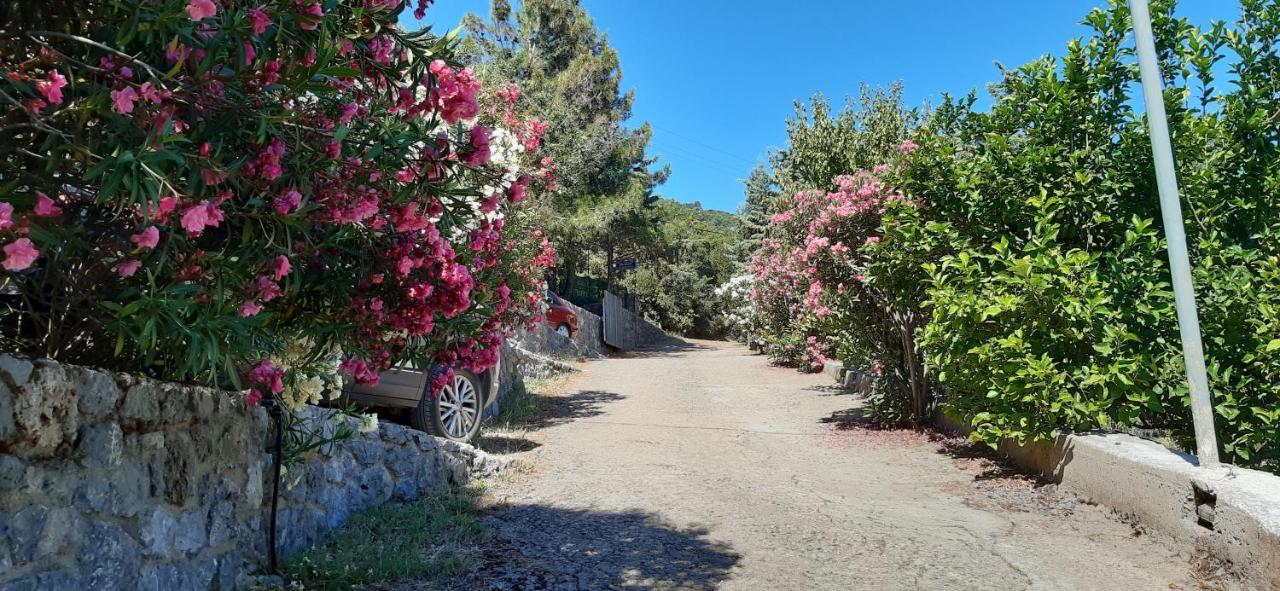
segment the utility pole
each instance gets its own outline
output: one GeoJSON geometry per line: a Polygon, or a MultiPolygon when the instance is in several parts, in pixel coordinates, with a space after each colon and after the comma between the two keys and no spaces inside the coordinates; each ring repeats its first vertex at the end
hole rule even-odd
{"type": "Polygon", "coordinates": [[[1166,237],[1178,321],[1190,394],[1199,465],[1205,468],[1217,467],[1219,462],[1213,410],[1207,379],[1202,342],[1173,156],[1164,102],[1162,80],[1158,62],[1147,0],[1129,0],[1135,35],[1148,124],[1155,164],[1162,216],[1166,237]]]}

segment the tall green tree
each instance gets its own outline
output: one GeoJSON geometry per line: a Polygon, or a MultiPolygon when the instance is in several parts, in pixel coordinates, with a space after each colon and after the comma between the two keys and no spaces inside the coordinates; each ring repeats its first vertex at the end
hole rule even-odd
{"type": "Polygon", "coordinates": [[[608,286],[614,284],[616,259],[635,256],[654,242],[654,189],[668,177],[667,168],[655,169],[656,161],[645,154],[652,132],[646,123],[633,129],[624,124],[631,116],[634,92],[622,90],[619,56],[577,0],[526,0],[515,10],[508,0],[494,0],[488,20],[470,14],[463,23],[469,34],[463,46],[487,83],[513,82],[521,88],[522,107],[547,123],[542,150],[554,162],[557,187],[545,202],[544,222],[560,254],[559,268],[551,281],[562,292],[576,293],[579,274],[585,274],[608,286]]]}

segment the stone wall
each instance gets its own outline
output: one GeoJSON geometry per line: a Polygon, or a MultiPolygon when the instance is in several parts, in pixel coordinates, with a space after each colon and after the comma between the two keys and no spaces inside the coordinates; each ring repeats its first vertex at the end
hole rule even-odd
{"type": "MultiPolygon", "coordinates": [[[[80,367],[0,355],[0,591],[234,589],[243,576],[264,564],[266,512],[270,493],[270,423],[263,409],[247,409],[236,393],[110,374],[80,367]]],[[[410,500],[467,480],[472,472],[496,470],[497,463],[481,452],[396,425],[387,425],[320,454],[287,476],[290,487],[282,490],[279,537],[283,551],[296,550],[313,542],[323,532],[344,524],[348,513],[392,500],[410,500]]],[[[305,415],[313,418],[328,411],[310,408],[305,415]]]]}

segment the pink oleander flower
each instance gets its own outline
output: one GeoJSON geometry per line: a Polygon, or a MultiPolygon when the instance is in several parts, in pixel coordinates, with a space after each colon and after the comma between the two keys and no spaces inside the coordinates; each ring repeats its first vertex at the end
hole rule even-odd
{"type": "Polygon", "coordinates": [[[190,0],[185,10],[192,21],[200,21],[215,15],[217,11],[217,7],[213,0],[190,0]]]}
{"type": "Polygon", "coordinates": [[[274,208],[279,215],[286,215],[297,209],[301,205],[302,196],[297,190],[289,189],[274,200],[274,208]]]}
{"type": "Polygon", "coordinates": [[[129,85],[124,88],[116,91],[112,91],[110,95],[113,105],[113,110],[118,114],[130,114],[134,109],[134,103],[139,97],[134,88],[129,85]]]}
{"type": "Polygon", "coordinates": [[[63,102],[63,98],[62,89],[68,84],[67,79],[56,70],[51,70],[48,74],[46,80],[36,82],[36,89],[45,99],[49,104],[58,105],[63,102]]]}
{"type": "Polygon", "coordinates": [[[119,276],[126,278],[134,275],[142,265],[141,261],[136,259],[128,259],[117,264],[115,269],[119,276]]]}
{"type": "Polygon", "coordinates": [[[286,255],[279,255],[274,259],[272,268],[274,279],[278,282],[291,272],[291,263],[289,259],[286,255]]]}
{"type": "Polygon", "coordinates": [[[151,103],[158,104],[162,101],[162,97],[153,84],[149,81],[142,84],[138,92],[139,96],[151,103]]]}
{"type": "Polygon", "coordinates": [[[242,303],[237,312],[240,317],[249,317],[254,316],[261,312],[262,306],[254,301],[252,300],[247,300],[242,303]]]}
{"type": "Polygon", "coordinates": [[[284,371],[275,367],[271,361],[261,361],[251,369],[248,377],[255,383],[266,386],[268,390],[274,394],[278,394],[282,392],[284,388],[283,379],[284,371]]]}
{"type": "Polygon", "coordinates": [[[36,192],[37,202],[34,211],[35,215],[45,217],[58,216],[63,213],[62,209],[56,205],[54,201],[42,192],[36,192]]]}
{"type": "Polygon", "coordinates": [[[32,265],[39,256],[39,251],[31,241],[27,238],[20,238],[3,247],[5,258],[2,266],[7,270],[12,271],[18,271],[26,269],[32,265]]]}
{"type": "Polygon", "coordinates": [[[138,248],[147,249],[153,249],[157,246],[159,239],[159,230],[154,226],[149,226],[139,233],[131,236],[130,239],[138,248]]]}
{"type": "Polygon", "coordinates": [[[906,154],[910,154],[920,147],[914,141],[910,140],[905,140],[900,146],[901,151],[906,154]]]}
{"type": "Polygon", "coordinates": [[[223,219],[223,213],[209,201],[205,200],[186,209],[181,217],[181,224],[190,236],[199,236],[206,227],[217,227],[223,219]]]}
{"type": "Polygon", "coordinates": [[[0,230],[5,230],[10,228],[14,225],[12,218],[14,208],[10,203],[4,202],[0,202],[0,230]]]}
{"type": "Polygon", "coordinates": [[[471,128],[469,141],[472,151],[466,158],[465,162],[466,166],[474,168],[485,165],[490,159],[491,154],[489,138],[490,134],[489,129],[482,125],[477,124],[471,128]]]}
{"type": "Polygon", "coordinates": [[[249,407],[255,407],[260,404],[263,396],[259,390],[255,389],[250,389],[245,396],[245,404],[249,407]]]}
{"type": "Polygon", "coordinates": [[[299,27],[304,30],[312,31],[317,29],[320,21],[324,15],[321,5],[317,2],[312,2],[304,6],[300,6],[299,13],[302,18],[299,19],[299,27]]]}
{"type": "Polygon", "coordinates": [[[262,6],[258,6],[247,13],[247,17],[251,24],[254,34],[259,36],[263,34],[270,25],[271,21],[267,14],[262,10],[262,6]]]}

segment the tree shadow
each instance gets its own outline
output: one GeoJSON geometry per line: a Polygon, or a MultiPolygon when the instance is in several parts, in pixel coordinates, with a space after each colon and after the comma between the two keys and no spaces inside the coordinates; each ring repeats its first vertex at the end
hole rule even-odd
{"type": "Polygon", "coordinates": [[[483,551],[478,567],[444,587],[448,589],[487,590],[613,589],[644,590],[671,589],[713,589],[729,578],[729,573],[741,558],[727,544],[707,539],[707,530],[700,528],[681,528],[664,523],[655,515],[639,511],[617,513],[536,505],[518,505],[499,508],[483,520],[495,530],[494,541],[483,551]]]}
{"type": "Polygon", "coordinates": [[[615,351],[608,356],[615,358],[646,358],[669,357],[678,357],[693,351],[699,351],[712,350],[709,346],[697,343],[693,343],[677,337],[668,337],[658,342],[645,345],[630,351],[615,351]]]}
{"type": "Polygon", "coordinates": [[[521,414],[520,419],[504,421],[499,426],[504,430],[539,430],[571,422],[575,420],[599,416],[604,413],[603,407],[609,403],[621,400],[626,396],[611,392],[591,390],[585,390],[562,396],[547,396],[530,393],[536,408],[521,414]]]}
{"type": "Polygon", "coordinates": [[[526,452],[537,448],[542,445],[527,438],[509,435],[487,434],[482,432],[480,436],[474,443],[476,447],[488,453],[497,454],[506,454],[526,452]]]}
{"type": "Polygon", "coordinates": [[[1026,481],[1038,488],[1055,483],[1053,476],[1046,476],[1019,466],[1006,456],[983,442],[969,442],[962,438],[952,437],[935,432],[931,436],[939,445],[937,452],[965,465],[973,467],[977,472],[973,478],[976,482],[1008,479],[1026,481]]]}
{"type": "Polygon", "coordinates": [[[803,389],[805,391],[815,392],[822,396],[851,396],[856,393],[852,390],[844,387],[838,384],[823,385],[818,385],[810,386],[803,389]]]}

